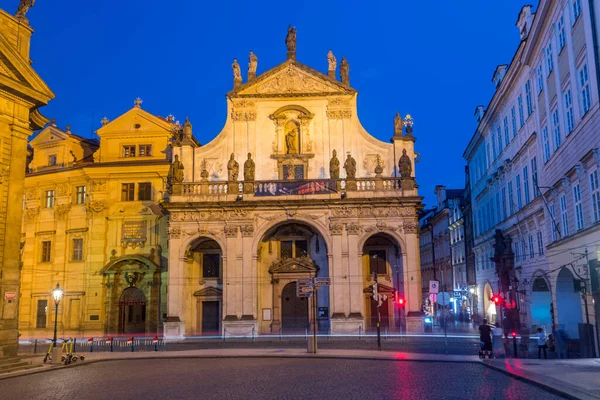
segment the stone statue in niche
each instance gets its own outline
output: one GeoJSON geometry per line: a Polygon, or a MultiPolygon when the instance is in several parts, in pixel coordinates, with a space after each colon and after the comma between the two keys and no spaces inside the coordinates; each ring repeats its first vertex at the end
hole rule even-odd
{"type": "Polygon", "coordinates": [[[346,178],[349,179],[355,179],[356,175],[356,163],[355,159],[350,155],[352,154],[348,154],[344,166],[344,168],[346,172],[346,178]]]}
{"type": "Polygon", "coordinates": [[[228,180],[233,182],[237,182],[238,181],[239,171],[239,165],[235,159],[235,156],[233,152],[230,157],[230,159],[227,165],[228,171],[228,180]]]}
{"type": "Polygon", "coordinates": [[[337,157],[337,153],[334,149],[332,153],[332,158],[331,158],[329,167],[330,171],[330,179],[339,179],[340,169],[340,163],[337,157]]]}
{"type": "Polygon", "coordinates": [[[170,167],[168,174],[168,178],[171,183],[179,183],[183,182],[184,176],[184,171],[183,173],[184,168],[183,164],[179,160],[179,156],[175,154],[174,159],[174,160],[170,167]]]}
{"type": "Polygon", "coordinates": [[[286,150],[286,154],[299,154],[298,147],[298,141],[299,137],[298,132],[298,126],[292,122],[291,122],[286,125],[285,140],[286,150]]]}
{"type": "Polygon", "coordinates": [[[247,181],[254,181],[255,177],[255,163],[252,159],[252,154],[248,152],[248,158],[244,164],[244,180],[247,181]]]}
{"type": "Polygon", "coordinates": [[[401,117],[399,112],[397,112],[395,117],[394,120],[394,131],[395,135],[400,136],[402,136],[404,123],[403,122],[402,117],[401,117]]]}
{"type": "Polygon", "coordinates": [[[403,154],[400,159],[398,165],[401,178],[410,178],[412,173],[412,163],[409,156],[407,154],[406,149],[403,149],[403,154]]]}

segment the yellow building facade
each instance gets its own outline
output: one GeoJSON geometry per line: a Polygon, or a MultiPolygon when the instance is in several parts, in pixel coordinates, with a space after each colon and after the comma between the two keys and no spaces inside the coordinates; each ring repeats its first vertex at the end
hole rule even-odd
{"type": "Polygon", "coordinates": [[[20,226],[22,214],[22,201],[27,153],[27,139],[33,130],[39,129],[48,121],[39,113],[38,108],[46,104],[55,96],[32,68],[29,56],[30,40],[33,31],[25,15],[27,10],[20,7],[15,17],[0,9],[0,356],[16,356],[18,339],[17,324],[18,318],[20,267],[20,226]]]}
{"type": "Polygon", "coordinates": [[[86,337],[108,334],[154,334],[162,330],[161,321],[166,302],[165,276],[167,269],[167,220],[160,206],[165,192],[170,165],[171,137],[181,128],[169,118],[157,117],[143,110],[139,98],[132,109],[110,123],[106,117],[97,133],[100,141],[87,139],[72,133],[68,127],[61,129],[54,122],[47,125],[30,143],[32,153],[25,182],[24,212],[22,229],[23,259],[21,297],[19,311],[19,332],[27,337],[49,337],[54,327],[54,304],[50,294],[58,282],[65,293],[58,310],[58,335],[86,337]]]}

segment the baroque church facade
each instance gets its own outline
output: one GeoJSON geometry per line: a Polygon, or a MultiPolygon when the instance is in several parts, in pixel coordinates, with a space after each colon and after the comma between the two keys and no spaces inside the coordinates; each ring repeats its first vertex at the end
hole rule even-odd
{"type": "Polygon", "coordinates": [[[388,295],[379,308],[382,327],[394,331],[420,332],[423,328],[417,213],[422,207],[414,176],[415,144],[410,117],[396,116],[392,141],[384,143],[370,135],[359,122],[357,111],[357,91],[350,86],[348,61],[343,57],[339,66],[340,80],[336,79],[337,61],[331,51],[328,55],[328,73],[324,74],[296,61],[295,28],[289,28],[286,40],[288,60],[257,76],[257,57],[251,51],[247,82],[243,82],[238,61],[233,62],[233,90],[227,94],[227,121],[222,131],[210,142],[202,146],[193,141],[191,126],[186,126],[173,143],[173,161],[169,175],[168,198],[162,205],[169,217],[167,318],[164,323],[164,336],[174,338],[219,332],[225,335],[270,334],[304,332],[316,320],[319,331],[340,334],[358,333],[376,327],[377,303],[370,298],[376,278],[379,292],[388,295]],[[313,277],[329,278],[331,285],[319,288],[314,298],[296,297],[298,280],[313,277]],[[393,293],[407,300],[405,308],[397,307],[392,301],[393,293]]]}

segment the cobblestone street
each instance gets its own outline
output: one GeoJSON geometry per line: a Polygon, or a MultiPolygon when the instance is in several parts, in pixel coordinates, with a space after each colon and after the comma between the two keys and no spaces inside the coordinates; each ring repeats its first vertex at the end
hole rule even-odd
{"type": "Polygon", "coordinates": [[[0,398],[51,399],[177,399],[190,398],[213,399],[291,399],[299,398],[388,399],[422,399],[429,398],[462,399],[470,398],[483,399],[507,398],[512,399],[537,398],[551,399],[560,398],[539,388],[517,380],[474,363],[398,362],[391,361],[302,359],[196,359],[128,360],[98,363],[9,379],[0,381],[0,398]]]}

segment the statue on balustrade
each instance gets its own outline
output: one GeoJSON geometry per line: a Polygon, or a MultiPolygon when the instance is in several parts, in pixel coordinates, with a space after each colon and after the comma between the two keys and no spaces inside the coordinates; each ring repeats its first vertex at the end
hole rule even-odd
{"type": "Polygon", "coordinates": [[[330,170],[330,179],[339,179],[340,171],[340,163],[337,157],[337,153],[336,150],[333,150],[329,168],[330,170]]]}
{"type": "Polygon", "coordinates": [[[227,165],[228,173],[228,180],[233,182],[237,182],[238,181],[239,171],[239,165],[237,162],[234,158],[235,156],[233,152],[230,157],[230,159],[227,165]]]}
{"type": "Polygon", "coordinates": [[[356,163],[355,159],[350,155],[352,154],[348,154],[344,166],[344,168],[346,172],[346,178],[349,179],[355,179],[356,175],[356,163]]]}
{"type": "Polygon", "coordinates": [[[248,152],[248,158],[245,163],[244,166],[244,181],[254,181],[255,177],[255,163],[252,159],[252,154],[248,152]]]}
{"type": "Polygon", "coordinates": [[[183,164],[179,160],[179,156],[175,154],[174,159],[174,160],[170,167],[168,174],[168,180],[172,183],[182,183],[184,178],[184,171],[183,173],[184,168],[183,164]]]}
{"type": "Polygon", "coordinates": [[[404,124],[399,112],[397,112],[395,117],[394,120],[394,134],[397,136],[402,136],[404,124]]]}
{"type": "Polygon", "coordinates": [[[412,173],[412,163],[409,156],[407,154],[406,149],[403,149],[403,154],[400,159],[398,165],[401,178],[410,178],[412,173]]]}

